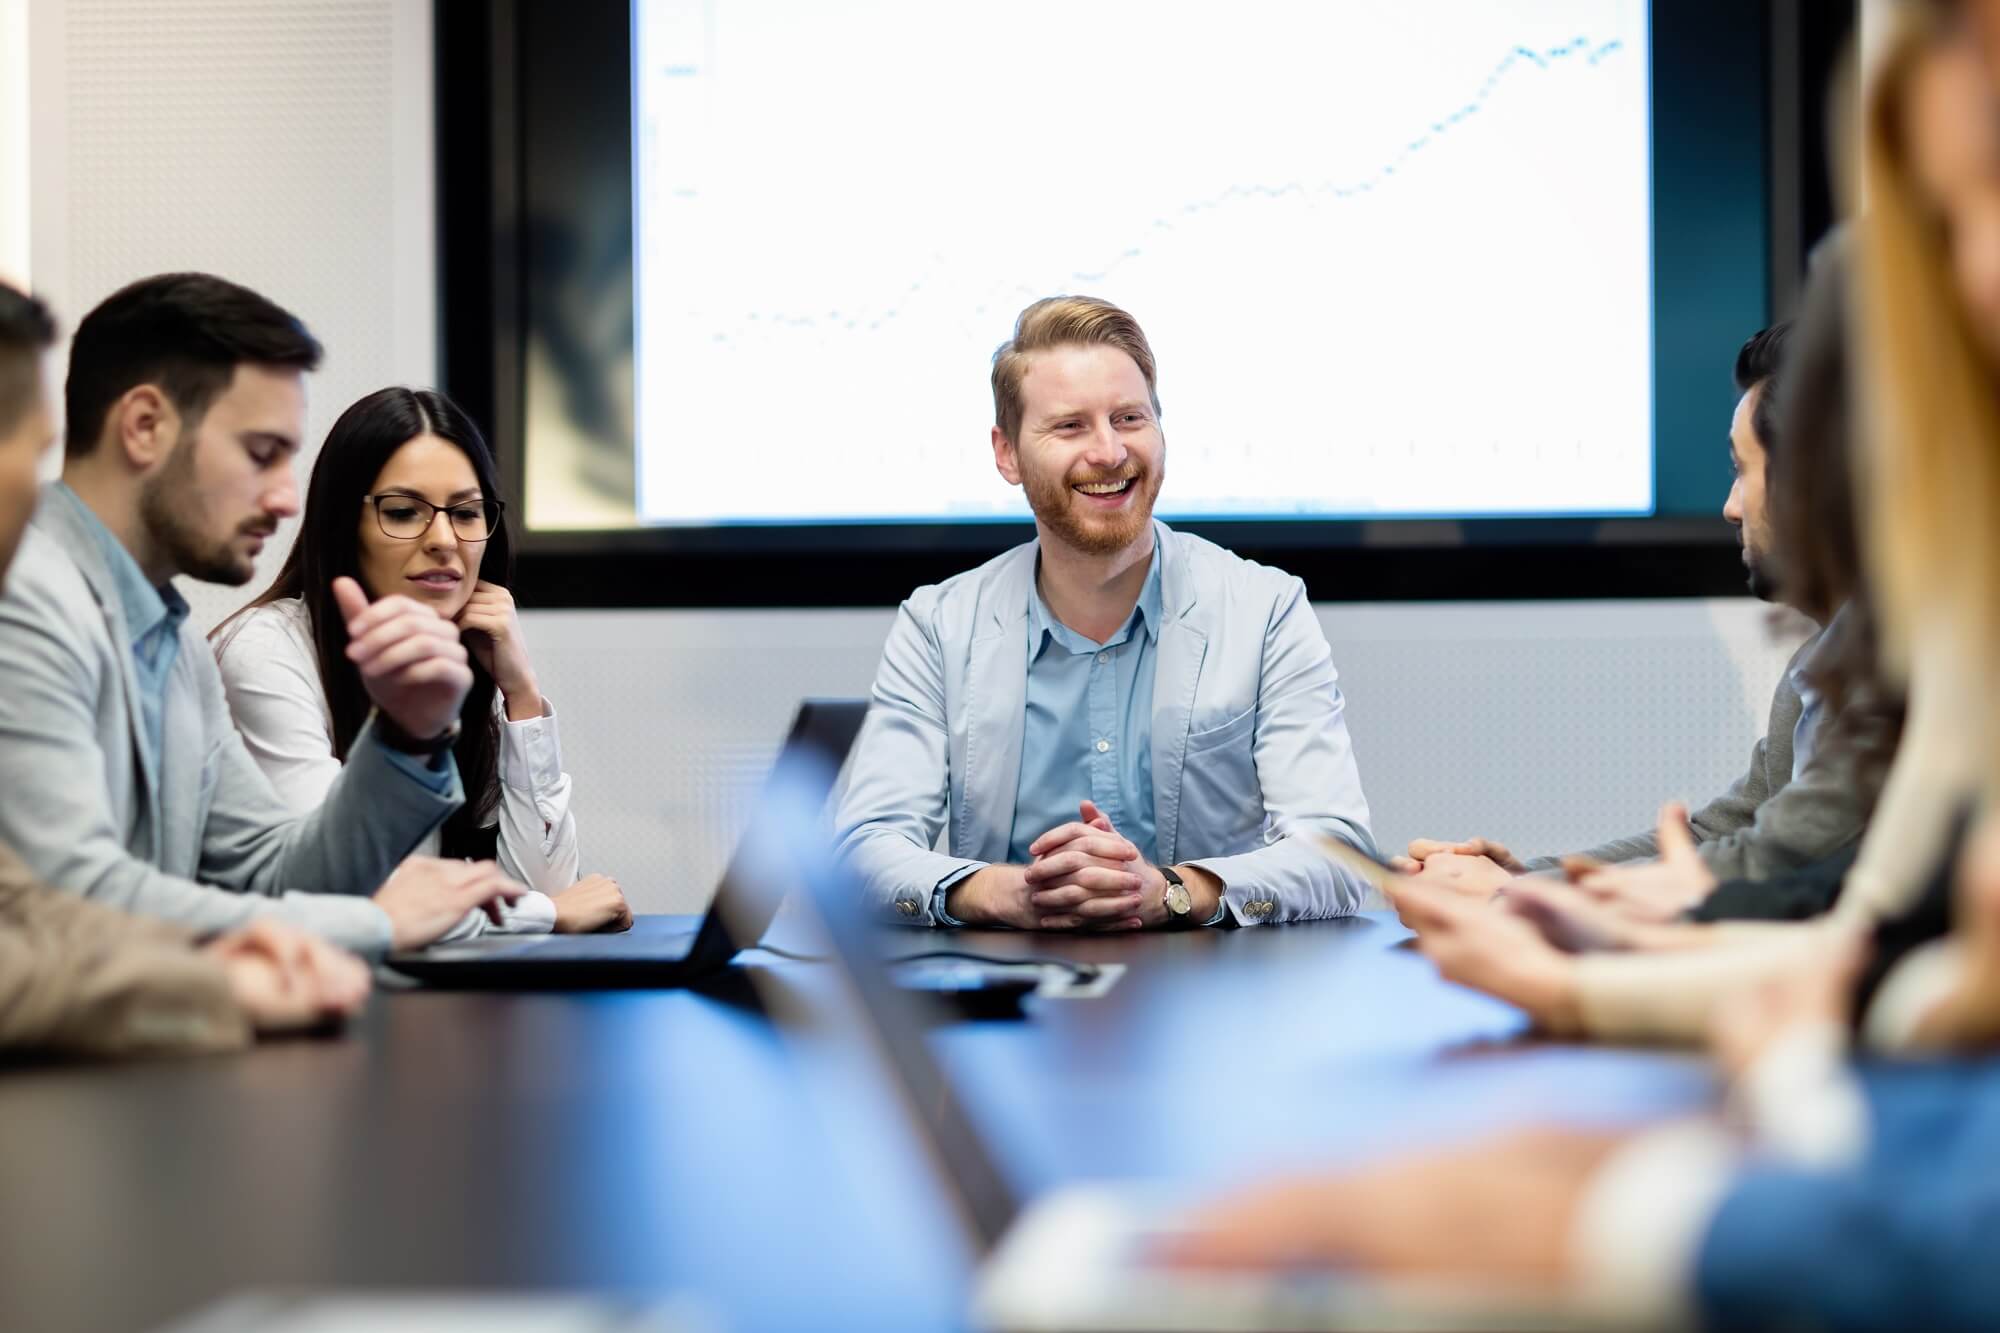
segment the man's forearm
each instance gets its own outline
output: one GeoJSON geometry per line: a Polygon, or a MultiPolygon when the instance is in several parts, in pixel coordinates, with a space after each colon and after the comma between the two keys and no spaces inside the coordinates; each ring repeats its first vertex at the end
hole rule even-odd
{"type": "Polygon", "coordinates": [[[1026,899],[1025,866],[991,863],[950,887],[946,892],[945,907],[951,916],[966,926],[989,926],[1020,925],[1008,908],[1026,899]]]}

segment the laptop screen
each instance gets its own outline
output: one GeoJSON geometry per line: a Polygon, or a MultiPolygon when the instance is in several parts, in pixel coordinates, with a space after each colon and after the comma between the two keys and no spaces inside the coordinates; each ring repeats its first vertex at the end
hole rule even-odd
{"type": "Polygon", "coordinates": [[[830,775],[817,755],[787,753],[765,790],[766,812],[774,816],[789,863],[782,871],[760,854],[766,872],[782,873],[795,886],[801,927],[809,927],[817,948],[830,952],[834,975],[814,991],[815,1002],[837,1011],[810,1015],[815,1027],[851,1049],[842,1052],[869,1064],[892,1085],[917,1137],[926,1145],[982,1252],[990,1250],[1018,1214],[1021,1203],[926,1042],[930,1000],[892,985],[884,970],[884,953],[900,935],[907,944],[909,930],[866,921],[859,884],[832,854],[829,833],[820,813],[830,775]]]}
{"type": "MultiPolygon", "coordinates": [[[[773,806],[773,795],[786,764],[811,759],[824,785],[818,792],[813,819],[817,823],[837,773],[857,737],[869,706],[864,699],[808,699],[801,703],[737,849],[726,868],[692,954],[699,959],[712,953],[724,959],[759,942],[783,902],[784,890],[752,867],[758,845],[783,843],[783,817],[773,806]]],[[[807,799],[802,791],[795,799],[807,799]]]]}

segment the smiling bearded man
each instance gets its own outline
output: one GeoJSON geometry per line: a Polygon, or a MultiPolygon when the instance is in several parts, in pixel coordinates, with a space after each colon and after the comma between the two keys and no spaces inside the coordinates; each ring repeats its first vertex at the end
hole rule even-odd
{"type": "Polygon", "coordinates": [[[1104,931],[1238,925],[1345,915],[1361,906],[1363,888],[1314,849],[1312,834],[1331,836],[1373,853],[1367,808],[1347,733],[1330,650],[1300,580],[1173,529],[1151,517],[1167,471],[1155,362],[1145,335],[1130,314],[1100,299],[1061,296],[1031,304],[993,359],[995,469],[1027,495],[1038,537],[904,602],[891,632],[837,811],[839,846],[864,883],[869,906],[912,924],[1104,931]],[[951,812],[947,851],[934,850],[951,812]]]}

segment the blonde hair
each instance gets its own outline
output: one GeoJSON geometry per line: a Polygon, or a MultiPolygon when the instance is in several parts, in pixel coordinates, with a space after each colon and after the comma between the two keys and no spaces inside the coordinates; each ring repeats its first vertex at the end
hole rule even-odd
{"type": "Polygon", "coordinates": [[[1907,679],[1916,642],[1944,645],[1982,680],[1986,664],[2000,662],[2000,411],[1995,376],[1958,295],[1945,229],[1926,201],[1912,169],[1906,109],[1919,67],[1948,33],[1937,6],[1907,6],[1874,74],[1863,122],[1863,168],[1867,215],[1861,233],[1862,320],[1858,321],[1871,415],[1860,462],[1869,501],[1863,514],[1868,560],[1882,618],[1884,665],[1895,678],[1907,679]]]}
{"type": "Polygon", "coordinates": [[[1102,299],[1084,296],[1058,296],[1040,299],[1021,311],[1012,337],[994,352],[991,376],[996,426],[1005,440],[1017,441],[1023,410],[1021,388],[1032,354],[1062,346],[1112,346],[1128,354],[1142,372],[1156,416],[1159,411],[1155,361],[1147,339],[1136,320],[1124,310],[1102,299]]]}

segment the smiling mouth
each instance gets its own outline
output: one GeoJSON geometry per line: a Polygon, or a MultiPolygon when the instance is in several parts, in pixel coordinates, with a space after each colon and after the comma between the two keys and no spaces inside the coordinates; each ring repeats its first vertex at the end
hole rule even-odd
{"type": "Polygon", "coordinates": [[[1087,496],[1106,498],[1120,496],[1130,489],[1136,477],[1127,477],[1119,480],[1074,484],[1073,489],[1087,496]]]}

